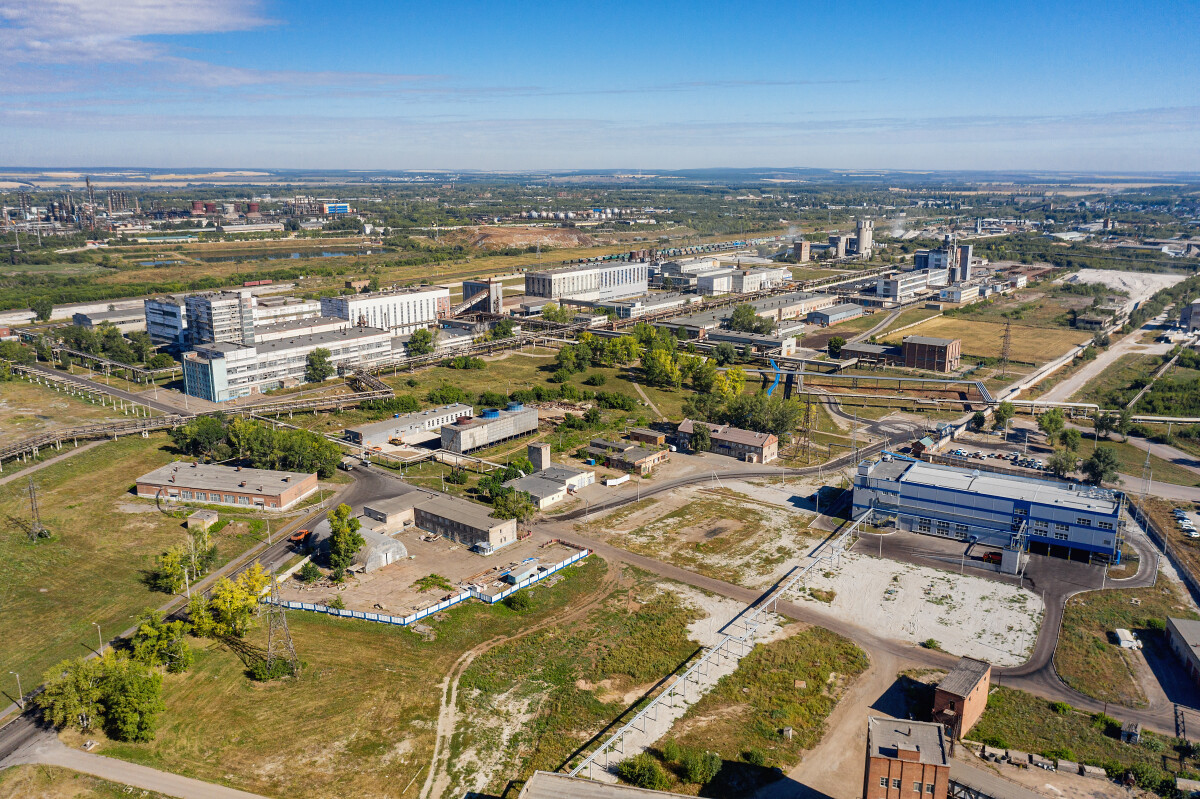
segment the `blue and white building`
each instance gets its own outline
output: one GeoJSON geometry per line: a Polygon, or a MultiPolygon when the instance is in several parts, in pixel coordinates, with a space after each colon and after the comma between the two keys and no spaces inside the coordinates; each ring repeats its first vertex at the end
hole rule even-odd
{"type": "Polygon", "coordinates": [[[1004,548],[1022,548],[1037,554],[1047,554],[1085,562],[1094,560],[1120,562],[1123,537],[1123,493],[1096,487],[932,464],[885,454],[881,460],[859,463],[853,490],[854,518],[873,510],[876,519],[893,518],[898,529],[1004,548]]]}

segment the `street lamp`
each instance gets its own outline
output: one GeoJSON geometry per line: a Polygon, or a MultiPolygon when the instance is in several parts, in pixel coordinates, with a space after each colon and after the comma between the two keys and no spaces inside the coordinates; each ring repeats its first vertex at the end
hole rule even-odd
{"type": "Polygon", "coordinates": [[[23,692],[21,686],[19,674],[13,671],[9,671],[9,673],[15,675],[17,684],[18,692],[17,703],[20,709],[24,710],[23,692]]]}
{"type": "Polygon", "coordinates": [[[104,645],[100,625],[97,623],[93,622],[93,625],[97,627],[98,633],[99,647],[98,654],[101,655],[103,654],[104,645]]]}

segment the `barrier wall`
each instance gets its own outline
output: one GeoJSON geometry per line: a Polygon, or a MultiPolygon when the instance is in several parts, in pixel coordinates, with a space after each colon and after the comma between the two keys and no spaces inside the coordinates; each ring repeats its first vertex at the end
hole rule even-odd
{"type": "MultiPolygon", "coordinates": [[[[378,613],[333,608],[321,604],[286,601],[278,604],[288,609],[310,611],[347,618],[351,618],[400,626],[408,626],[424,618],[472,598],[491,604],[498,602],[517,591],[540,581],[590,555],[590,550],[585,549],[496,595],[485,594],[474,589],[467,590],[431,606],[404,617],[378,613]]],[[[271,602],[268,598],[262,602],[271,602]]]]}

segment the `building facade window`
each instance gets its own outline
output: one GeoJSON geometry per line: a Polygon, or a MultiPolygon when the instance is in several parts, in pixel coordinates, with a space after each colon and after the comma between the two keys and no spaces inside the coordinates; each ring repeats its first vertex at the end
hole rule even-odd
{"type": "Polygon", "coordinates": [[[1076,520],[1076,524],[1083,527],[1091,527],[1091,520],[1079,516],[1076,520]]]}
{"type": "Polygon", "coordinates": [[[1067,532],[1069,529],[1069,525],[1062,523],[1055,523],[1055,530],[1058,532],[1067,532]]]}
{"type": "Polygon", "coordinates": [[[1063,541],[1068,540],[1068,534],[1061,532],[1055,532],[1053,536],[1055,540],[1061,540],[1063,541]]]}

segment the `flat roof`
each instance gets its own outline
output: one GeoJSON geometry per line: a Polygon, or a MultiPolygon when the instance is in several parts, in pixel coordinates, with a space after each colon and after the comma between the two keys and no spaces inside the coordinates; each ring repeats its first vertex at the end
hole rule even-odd
{"type": "Polygon", "coordinates": [[[910,343],[923,345],[942,346],[947,346],[957,340],[955,339],[950,339],[917,335],[905,336],[902,340],[905,344],[910,343]]]}
{"type": "Polygon", "coordinates": [[[913,761],[936,766],[949,766],[949,759],[943,727],[937,723],[902,720],[883,717],[869,716],[868,721],[868,756],[900,760],[900,749],[915,751],[917,757],[913,761]]]}
{"type": "Polygon", "coordinates": [[[443,429],[448,428],[459,430],[471,429],[476,427],[483,426],[520,414],[530,412],[537,413],[535,408],[522,406],[522,407],[514,410],[502,409],[491,409],[498,410],[499,416],[486,417],[482,415],[472,417],[470,421],[461,424],[456,422],[449,424],[443,426],[443,429]]]}
{"type": "Polygon", "coordinates": [[[539,475],[551,480],[557,480],[564,483],[569,479],[577,476],[583,474],[591,473],[591,470],[560,464],[556,464],[534,473],[535,475],[539,475]]]}
{"type": "Polygon", "coordinates": [[[878,462],[871,471],[871,478],[891,479],[914,485],[921,485],[981,494],[1014,500],[1018,500],[1107,514],[1115,514],[1119,506],[1116,493],[1106,489],[1080,484],[1069,484],[937,464],[893,460],[878,462]]]}
{"type": "Polygon", "coordinates": [[[123,309],[109,310],[97,312],[76,312],[74,315],[82,316],[92,321],[109,321],[121,319],[145,319],[145,313],[144,306],[123,309]]]}
{"type": "Polygon", "coordinates": [[[387,513],[397,513],[413,507],[453,521],[478,529],[491,529],[498,525],[504,524],[507,520],[492,518],[488,508],[470,501],[431,490],[417,487],[397,480],[396,492],[393,496],[367,503],[365,507],[387,513]]]}
{"type": "Polygon", "coordinates": [[[517,799],[650,799],[666,797],[679,797],[683,795],[652,790],[626,785],[610,784],[593,780],[573,777],[563,774],[538,771],[527,780],[517,799]]]}
{"type": "Polygon", "coordinates": [[[959,697],[966,697],[990,671],[991,666],[987,662],[963,656],[955,666],[938,685],[938,689],[959,697]]]}
{"type": "Polygon", "coordinates": [[[811,312],[818,314],[835,315],[839,313],[846,313],[856,311],[861,312],[864,310],[862,306],[854,303],[842,303],[823,309],[811,312]]]}
{"type": "Polygon", "coordinates": [[[310,477],[315,477],[315,473],[306,473],[231,467],[214,464],[197,464],[180,461],[175,461],[143,475],[137,479],[138,483],[158,485],[172,485],[186,489],[233,491],[244,493],[255,492],[261,485],[264,492],[278,493],[310,477]],[[244,481],[247,485],[239,486],[244,481]]]}
{"type": "Polygon", "coordinates": [[[665,433],[646,428],[637,427],[629,429],[628,434],[637,434],[645,436],[665,437],[665,433]]]}
{"type": "Polygon", "coordinates": [[[898,348],[866,343],[847,343],[842,346],[842,352],[844,355],[847,351],[854,352],[862,352],[879,355],[882,355],[898,348]]]}
{"type": "Polygon", "coordinates": [[[430,416],[438,416],[448,413],[457,413],[463,415],[473,415],[473,407],[462,403],[455,403],[426,410],[388,418],[380,421],[347,427],[346,430],[351,430],[364,435],[418,424],[430,416]]]}
{"type": "Polygon", "coordinates": [[[314,333],[256,343],[252,346],[259,352],[293,348],[299,345],[311,345],[315,347],[339,342],[343,342],[383,335],[390,335],[389,331],[378,328],[364,327],[350,327],[332,331],[318,331],[314,333]]]}
{"type": "Polygon", "coordinates": [[[352,323],[348,320],[336,317],[312,316],[255,325],[255,335],[269,334],[290,331],[306,330],[313,327],[325,327],[332,329],[348,328],[352,323]]]}
{"type": "Polygon", "coordinates": [[[1168,620],[1178,633],[1188,647],[1200,655],[1200,620],[1196,620],[1172,617],[1168,620]]]}
{"type": "Polygon", "coordinates": [[[562,492],[565,488],[565,483],[547,478],[536,473],[531,475],[515,478],[504,483],[503,486],[528,493],[535,498],[541,499],[562,492]]]}

